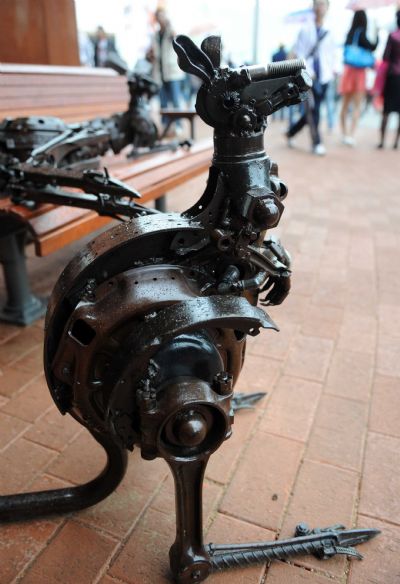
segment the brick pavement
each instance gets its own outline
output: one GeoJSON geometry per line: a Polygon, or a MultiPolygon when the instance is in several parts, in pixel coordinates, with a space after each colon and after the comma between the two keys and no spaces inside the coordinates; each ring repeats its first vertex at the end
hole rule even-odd
{"type": "MultiPolygon", "coordinates": [[[[288,536],[297,522],[304,519],[314,526],[336,523],[380,527],[384,535],[364,546],[365,561],[350,564],[343,557],[322,563],[311,558],[236,571],[213,577],[210,582],[238,584],[329,584],[394,584],[400,582],[400,397],[400,309],[399,305],[400,273],[400,191],[396,164],[400,163],[398,152],[373,150],[376,138],[372,130],[360,131],[360,144],[354,151],[340,146],[336,137],[328,138],[329,155],[322,160],[308,155],[306,137],[299,138],[299,149],[287,151],[281,136],[282,128],[278,122],[267,132],[267,148],[279,163],[281,175],[291,188],[279,232],[293,256],[293,290],[286,303],[269,311],[281,328],[280,333],[266,332],[249,342],[246,363],[237,388],[243,391],[266,389],[269,397],[254,410],[237,414],[233,436],[211,459],[205,480],[205,514],[208,537],[215,541],[288,536]]],[[[168,550],[174,536],[173,484],[164,461],[144,462],[135,450],[125,480],[113,495],[92,509],[64,517],[0,527],[0,583],[35,584],[161,584],[168,581],[168,550]]],[[[49,397],[41,369],[42,322],[25,329],[0,325],[0,492],[63,486],[86,481],[102,467],[103,454],[73,419],[59,415],[49,397]]],[[[64,265],[82,244],[78,243],[45,259],[31,258],[28,264],[36,292],[47,295],[64,265]]],[[[202,176],[169,197],[176,210],[186,208],[200,193],[205,183],[202,176]]]]}

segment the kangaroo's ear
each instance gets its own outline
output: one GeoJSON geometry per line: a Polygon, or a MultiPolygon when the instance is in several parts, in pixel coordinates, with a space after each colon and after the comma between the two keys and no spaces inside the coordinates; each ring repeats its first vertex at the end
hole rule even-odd
{"type": "Polygon", "coordinates": [[[214,67],[208,55],[199,48],[191,39],[184,35],[178,35],[173,41],[173,46],[178,58],[178,64],[183,71],[190,73],[202,79],[205,83],[209,84],[215,75],[214,71],[214,67]]]}
{"type": "Polygon", "coordinates": [[[201,43],[201,48],[206,54],[210,59],[215,69],[220,67],[222,49],[221,36],[209,36],[203,40],[202,45],[201,43]]]}

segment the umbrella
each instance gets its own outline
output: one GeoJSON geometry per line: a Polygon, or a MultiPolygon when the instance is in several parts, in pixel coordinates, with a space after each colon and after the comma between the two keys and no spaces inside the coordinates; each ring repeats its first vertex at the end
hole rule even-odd
{"type": "Polygon", "coordinates": [[[396,4],[395,0],[350,0],[346,7],[353,10],[363,10],[389,6],[396,4]]]}

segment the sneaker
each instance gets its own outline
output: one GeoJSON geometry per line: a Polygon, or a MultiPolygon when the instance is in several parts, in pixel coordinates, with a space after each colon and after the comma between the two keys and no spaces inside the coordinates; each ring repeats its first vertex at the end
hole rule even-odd
{"type": "Polygon", "coordinates": [[[342,142],[344,145],[351,146],[351,147],[355,146],[355,141],[353,137],[351,136],[346,136],[346,135],[342,137],[342,142]]]}
{"type": "Polygon", "coordinates": [[[313,148],[313,153],[318,156],[324,156],[326,153],[326,149],[324,145],[320,143],[320,144],[315,145],[313,148]]]}
{"type": "Polygon", "coordinates": [[[292,149],[295,148],[295,143],[294,138],[290,137],[287,136],[287,144],[288,148],[292,149]]]}

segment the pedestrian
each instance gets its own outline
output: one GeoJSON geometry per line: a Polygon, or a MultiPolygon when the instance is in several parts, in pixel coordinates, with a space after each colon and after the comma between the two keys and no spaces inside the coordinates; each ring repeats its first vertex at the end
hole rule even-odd
{"type": "Polygon", "coordinates": [[[319,127],[321,103],[324,99],[328,84],[334,77],[335,46],[331,32],[323,25],[329,6],[329,0],[314,0],[313,5],[314,19],[300,30],[294,49],[295,56],[306,59],[307,68],[313,79],[311,98],[305,104],[304,113],[297,122],[290,126],[286,134],[289,147],[293,147],[293,138],[307,123],[310,130],[313,154],[325,156],[326,150],[321,138],[319,127]]]}
{"type": "Polygon", "coordinates": [[[342,96],[342,104],[340,116],[342,135],[342,141],[345,145],[354,146],[355,142],[354,136],[360,116],[362,103],[366,96],[366,70],[370,67],[374,67],[374,59],[373,54],[378,44],[378,37],[375,42],[370,42],[367,37],[367,13],[363,10],[357,10],[354,14],[351,26],[346,37],[345,43],[344,58],[345,63],[344,70],[340,83],[339,92],[342,96]],[[350,129],[348,126],[348,115],[351,106],[351,118],[350,129]]]}
{"type": "MultiPolygon", "coordinates": [[[[183,96],[182,91],[182,84],[185,78],[185,73],[178,67],[176,54],[173,48],[172,41],[175,35],[170,22],[164,9],[158,8],[155,13],[155,17],[158,25],[158,29],[155,33],[152,40],[153,68],[153,77],[161,85],[160,94],[160,98],[161,108],[166,108],[172,105],[176,109],[182,107],[183,96]]],[[[176,133],[180,133],[181,127],[179,120],[176,124],[176,133]]],[[[163,124],[167,124],[168,119],[162,119],[163,124]]]]}
{"type": "Polygon", "coordinates": [[[399,145],[400,133],[400,10],[396,11],[397,30],[389,35],[383,57],[384,64],[387,64],[387,70],[386,81],[384,85],[383,96],[383,110],[381,126],[381,134],[380,141],[378,148],[384,148],[385,136],[389,114],[393,112],[397,113],[399,117],[399,121],[394,143],[392,148],[397,149],[399,145]]]}
{"type": "Polygon", "coordinates": [[[106,66],[107,61],[110,55],[115,55],[117,51],[116,51],[114,39],[112,36],[107,35],[107,34],[102,26],[98,26],[94,38],[94,63],[95,67],[102,67],[106,66]]]}

